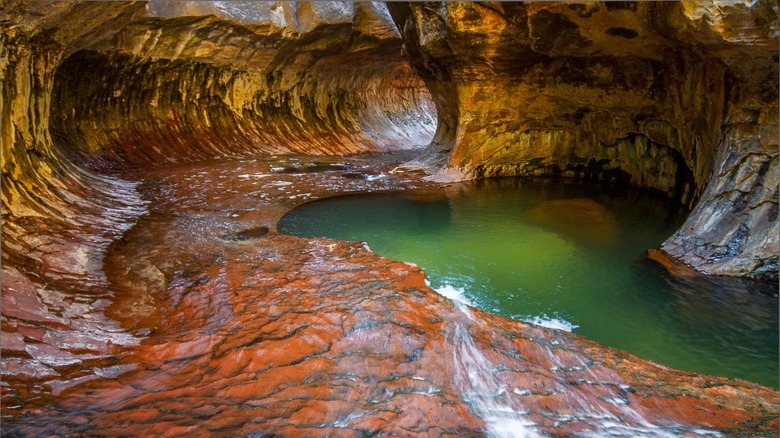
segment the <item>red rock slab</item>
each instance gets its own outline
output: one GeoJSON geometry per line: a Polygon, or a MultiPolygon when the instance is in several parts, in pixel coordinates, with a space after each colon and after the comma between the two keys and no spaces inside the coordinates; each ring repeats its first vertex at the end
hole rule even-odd
{"type": "MultiPolygon", "coordinates": [[[[264,204],[240,195],[248,189],[230,178],[233,172],[248,172],[214,164],[169,170],[165,180],[149,173],[146,195],[158,199],[146,221],[129,232],[106,256],[106,271],[116,295],[137,293],[123,281],[133,260],[144,259],[142,271],[153,265],[166,280],[160,289],[151,288],[159,313],[143,342],[121,357],[121,364],[134,366],[107,379],[94,379],[65,389],[60,396],[43,398],[38,409],[4,423],[4,431],[29,436],[80,434],[108,436],[243,436],[253,434],[285,436],[359,436],[375,434],[394,436],[483,436],[509,426],[547,435],[616,434],[635,436],[661,433],[700,437],[705,429],[729,435],[775,433],[778,414],[778,391],[745,382],[672,370],[567,333],[529,325],[458,305],[425,286],[423,272],[415,266],[379,257],[360,243],[298,238],[271,232],[254,240],[235,242],[221,236],[279,219],[278,202],[286,202],[290,194],[279,192],[264,204]],[[177,203],[177,189],[202,190],[205,198],[226,189],[215,182],[196,188],[185,176],[204,171],[217,173],[233,184],[238,195],[207,208],[177,203]],[[250,224],[224,213],[252,208],[266,214],[248,215],[250,224]]],[[[323,196],[343,189],[349,180],[332,174],[276,175],[263,178],[266,185],[285,180],[288,190],[323,196]]],[[[412,178],[377,187],[361,181],[362,189],[404,187],[412,178]]],[[[137,321],[119,320],[130,331],[137,321]]],[[[143,274],[129,279],[136,285],[143,274]]]]}
{"type": "Polygon", "coordinates": [[[691,277],[701,277],[703,274],[670,255],[666,252],[660,249],[651,248],[647,250],[648,258],[658,263],[666,269],[671,274],[676,276],[691,277]]]}
{"type": "MultiPolygon", "coordinates": [[[[89,404],[95,411],[82,414],[93,433],[116,434],[120,423],[124,433],[190,434],[194,433],[233,434],[266,433],[295,436],[355,435],[374,433],[416,436],[478,433],[490,428],[485,419],[492,409],[513,409],[516,417],[528,420],[538,432],[574,434],[588,432],[605,433],[607,420],[622,424],[622,429],[642,434],[657,431],[696,433],[697,429],[734,430],[759,430],[772,422],[772,414],[761,413],[745,401],[761,398],[769,412],[777,407],[757,385],[744,384],[733,394],[687,387],[678,394],[663,387],[692,382],[680,373],[664,369],[621,352],[599,347],[575,336],[504,319],[473,309],[466,313],[430,289],[399,288],[393,277],[419,275],[419,270],[378,257],[358,245],[271,235],[262,246],[274,247],[297,275],[264,271],[262,260],[252,269],[234,270],[228,279],[214,265],[225,266],[235,259],[241,267],[256,255],[248,251],[230,252],[220,260],[205,256],[206,272],[217,273],[181,294],[212,295],[211,304],[234,309],[233,304],[252,302],[219,326],[205,313],[199,316],[208,336],[189,325],[162,324],[159,334],[161,343],[137,354],[142,371],[117,377],[122,388],[105,388],[93,381],[89,393],[72,392],[54,408],[44,408],[38,416],[61,432],[77,427],[67,419],[71,412],[89,404]],[[243,279],[261,275],[275,278],[274,286],[231,289],[243,279]],[[352,273],[357,262],[364,267],[350,284],[341,283],[339,265],[352,273]],[[715,396],[743,400],[732,407],[717,407],[715,396]],[[331,260],[318,258],[316,248],[331,247],[331,260]],[[304,273],[317,277],[320,287],[308,288],[304,273]],[[616,361],[632,365],[620,369],[616,361]],[[644,381],[654,375],[652,387],[644,381]],[[480,394],[481,379],[488,381],[480,394]],[[234,334],[254,333],[252,338],[234,334]]],[[[12,426],[34,435],[40,431],[26,418],[12,426]]],[[[180,307],[204,303],[168,297],[180,307]]]]}

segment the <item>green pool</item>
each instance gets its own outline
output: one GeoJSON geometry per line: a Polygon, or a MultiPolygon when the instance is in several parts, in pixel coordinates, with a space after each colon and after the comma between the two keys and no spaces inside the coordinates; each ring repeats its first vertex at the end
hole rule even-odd
{"type": "Polygon", "coordinates": [[[670,201],[634,190],[577,185],[555,180],[502,179],[449,186],[435,193],[367,194],[342,196],[304,204],[291,211],[277,224],[280,231],[295,235],[367,242],[376,253],[395,259],[420,264],[433,287],[445,293],[461,294],[469,304],[504,316],[567,330],[671,367],[717,375],[741,378],[778,388],[778,301],[773,286],[730,279],[673,278],[645,257],[646,249],[659,246],[683,222],[686,211],[670,201]]]}

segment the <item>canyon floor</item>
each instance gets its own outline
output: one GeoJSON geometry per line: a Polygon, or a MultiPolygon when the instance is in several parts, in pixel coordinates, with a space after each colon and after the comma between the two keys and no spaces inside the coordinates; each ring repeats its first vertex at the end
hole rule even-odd
{"type": "MultiPolygon", "coordinates": [[[[59,315],[49,310],[58,303],[43,302],[23,276],[4,275],[3,313],[18,318],[3,328],[3,436],[180,436],[189,434],[223,436],[584,436],[772,436],[778,431],[778,391],[755,384],[670,369],[567,333],[503,318],[448,300],[428,287],[420,267],[376,256],[365,243],[299,238],[278,233],[274,224],[296,204],[337,194],[409,190],[437,197],[443,186],[426,181],[422,170],[400,165],[408,156],[390,154],[341,158],[282,156],[236,160],[217,160],[123,174],[140,192],[139,220],[108,248],[92,283],[86,282],[79,293],[52,294],[65,311],[59,315]]],[[[60,260],[72,249],[63,244],[51,258],[60,260]]]]}

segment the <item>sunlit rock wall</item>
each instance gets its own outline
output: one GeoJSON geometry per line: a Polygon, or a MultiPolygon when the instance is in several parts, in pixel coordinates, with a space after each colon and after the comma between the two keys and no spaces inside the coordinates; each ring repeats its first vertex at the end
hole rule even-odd
{"type": "Polygon", "coordinates": [[[117,324],[105,318],[99,310],[105,297],[106,281],[100,270],[104,251],[144,209],[133,185],[121,180],[85,171],[64,158],[60,150],[53,147],[49,129],[51,100],[55,71],[61,59],[85,41],[95,39],[97,30],[105,35],[131,21],[143,5],[83,3],[22,3],[10,1],[0,7],[0,127],[2,146],[2,322],[0,328],[0,344],[2,348],[2,404],[4,409],[18,409],[20,399],[35,402],[34,392],[43,390],[41,381],[48,381],[49,391],[66,381],[97,373],[113,364],[110,358],[115,348],[134,343],[133,337],[118,331],[117,324]],[[67,28],[59,27],[61,22],[70,23],[67,28]]]}
{"type": "Polygon", "coordinates": [[[405,40],[404,49],[429,86],[439,114],[439,127],[424,161],[435,167],[438,180],[508,175],[555,175],[614,181],[659,191],[697,208],[684,228],[664,246],[669,253],[702,271],[722,275],[741,275],[777,278],[777,98],[777,8],[771,1],[750,2],[669,2],[389,3],[389,8],[405,40]]]}

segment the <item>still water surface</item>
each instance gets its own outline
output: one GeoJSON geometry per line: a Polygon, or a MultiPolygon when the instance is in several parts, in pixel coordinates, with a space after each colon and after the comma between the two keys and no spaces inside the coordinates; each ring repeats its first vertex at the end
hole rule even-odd
{"type": "Polygon", "coordinates": [[[668,201],[632,190],[581,186],[554,181],[500,180],[449,186],[434,194],[370,194],[341,196],[304,204],[287,214],[278,224],[279,230],[294,235],[369,242],[372,249],[383,256],[416,263],[423,268],[434,289],[461,291],[472,305],[511,318],[529,321],[572,331],[596,341],[672,367],[717,375],[740,378],[778,388],[778,303],[770,286],[727,279],[697,278],[673,278],[644,256],[647,249],[658,246],[682,224],[686,212],[668,201]]]}

